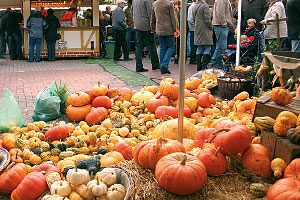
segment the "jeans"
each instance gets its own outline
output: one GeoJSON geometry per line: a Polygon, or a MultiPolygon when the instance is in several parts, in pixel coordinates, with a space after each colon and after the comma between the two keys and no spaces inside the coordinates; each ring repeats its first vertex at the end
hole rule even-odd
{"type": "Polygon", "coordinates": [[[48,58],[49,61],[54,61],[55,59],[55,50],[56,40],[49,40],[45,41],[47,42],[48,58]]]}
{"type": "Polygon", "coordinates": [[[196,55],[204,55],[205,54],[210,55],[211,50],[211,46],[209,45],[198,45],[197,48],[196,55]]]}
{"type": "Polygon", "coordinates": [[[40,61],[40,57],[41,49],[42,38],[34,38],[30,37],[29,40],[29,61],[32,62],[33,62],[34,58],[34,49],[36,46],[36,59],[35,57],[36,62],[39,62],[40,61]]]}
{"type": "Polygon", "coordinates": [[[175,48],[175,43],[174,36],[172,35],[168,36],[159,36],[160,48],[160,62],[161,68],[168,69],[169,63],[174,52],[175,48]]]}
{"type": "Polygon", "coordinates": [[[14,33],[10,35],[8,35],[8,43],[10,58],[11,60],[15,60],[17,59],[21,60],[23,59],[22,46],[22,38],[20,33],[14,33]]]}
{"type": "Polygon", "coordinates": [[[126,30],[123,30],[113,29],[114,35],[113,37],[115,41],[114,58],[116,60],[120,59],[122,55],[121,49],[121,47],[124,55],[124,59],[128,59],[129,57],[129,51],[126,40],[126,30]]]}
{"type": "Polygon", "coordinates": [[[229,28],[228,27],[218,26],[213,26],[214,32],[215,32],[216,40],[216,48],[213,55],[211,59],[211,61],[210,65],[215,66],[222,66],[222,53],[223,55],[226,51],[227,47],[227,38],[229,30],[229,28]]]}
{"type": "Polygon", "coordinates": [[[191,40],[191,36],[190,32],[187,32],[187,36],[186,40],[187,42],[186,49],[186,53],[189,58],[191,51],[191,44],[190,46],[191,40]]]}
{"type": "Polygon", "coordinates": [[[292,52],[300,52],[300,40],[293,40],[291,41],[292,45],[292,52]]]}
{"type": "Polygon", "coordinates": [[[193,31],[188,32],[190,33],[190,62],[194,62],[196,59],[196,53],[197,47],[194,43],[194,31],[193,31]]]}
{"type": "Polygon", "coordinates": [[[4,35],[0,35],[0,58],[2,58],[4,54],[5,48],[4,49],[5,40],[5,36],[4,35]]]}
{"type": "Polygon", "coordinates": [[[136,70],[137,70],[143,69],[142,57],[144,47],[144,43],[145,43],[149,50],[152,68],[158,68],[159,66],[159,61],[157,51],[156,49],[155,38],[154,34],[149,31],[142,31],[136,30],[136,49],[135,53],[136,59],[136,70]]]}
{"type": "Polygon", "coordinates": [[[132,41],[136,41],[136,37],[135,30],[136,29],[130,28],[128,30],[127,28],[126,35],[126,39],[129,52],[130,52],[131,47],[130,42],[132,41]]]}

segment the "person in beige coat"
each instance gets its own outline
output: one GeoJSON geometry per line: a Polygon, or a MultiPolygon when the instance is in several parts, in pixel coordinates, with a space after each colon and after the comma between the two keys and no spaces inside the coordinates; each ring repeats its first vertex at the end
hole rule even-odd
{"type": "Polygon", "coordinates": [[[175,48],[174,32],[176,32],[176,28],[178,27],[178,23],[176,17],[174,7],[170,0],[158,0],[153,3],[153,9],[151,23],[151,28],[153,33],[154,31],[159,38],[160,46],[160,64],[161,74],[171,74],[171,73],[168,68],[169,67],[169,63],[174,52],[175,48]]]}

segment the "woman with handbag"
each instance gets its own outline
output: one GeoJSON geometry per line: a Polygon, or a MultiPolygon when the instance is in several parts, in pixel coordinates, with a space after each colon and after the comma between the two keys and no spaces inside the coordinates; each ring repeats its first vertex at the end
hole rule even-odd
{"type": "Polygon", "coordinates": [[[48,26],[48,27],[45,34],[45,38],[47,43],[48,57],[48,61],[54,61],[55,59],[55,50],[56,40],[58,40],[60,39],[60,35],[57,31],[58,28],[60,28],[60,24],[58,18],[52,13],[54,13],[53,9],[48,9],[48,15],[46,18],[48,26]]]}

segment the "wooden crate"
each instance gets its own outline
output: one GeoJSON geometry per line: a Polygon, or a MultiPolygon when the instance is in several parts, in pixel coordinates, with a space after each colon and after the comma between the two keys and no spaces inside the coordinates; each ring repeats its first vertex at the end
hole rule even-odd
{"type": "Polygon", "coordinates": [[[261,135],[261,144],[266,147],[269,151],[269,156],[271,160],[274,158],[275,151],[276,147],[276,143],[278,136],[272,132],[266,131],[262,131],[260,137],[261,135]]]}
{"type": "Polygon", "coordinates": [[[291,103],[285,106],[282,106],[278,105],[271,100],[269,96],[263,96],[258,100],[254,114],[254,118],[257,117],[268,116],[273,118],[276,119],[276,118],[280,112],[285,111],[289,111],[294,113],[299,116],[300,112],[300,99],[296,99],[294,98],[291,103]]]}
{"type": "Polygon", "coordinates": [[[300,157],[300,145],[297,145],[292,143],[286,138],[280,138],[278,137],[276,141],[274,158],[280,158],[284,159],[287,163],[289,163],[294,159],[300,157]]]}

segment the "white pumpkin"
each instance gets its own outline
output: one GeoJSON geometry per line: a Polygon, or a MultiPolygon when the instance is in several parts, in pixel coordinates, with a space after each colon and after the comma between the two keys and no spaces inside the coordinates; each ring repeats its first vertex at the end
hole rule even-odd
{"type": "Polygon", "coordinates": [[[71,194],[72,189],[69,183],[69,182],[61,180],[59,181],[55,181],[51,186],[50,191],[52,195],[56,194],[62,196],[62,197],[69,196],[70,192],[71,194]]]}
{"type": "Polygon", "coordinates": [[[96,179],[100,178],[98,179],[103,182],[108,186],[110,186],[116,183],[117,179],[117,175],[115,169],[111,168],[105,168],[101,171],[96,173],[95,178],[96,179]]]}
{"type": "Polygon", "coordinates": [[[67,172],[67,176],[66,177],[68,182],[73,185],[76,186],[78,186],[82,184],[86,184],[90,179],[89,173],[88,171],[84,169],[80,169],[74,168],[75,169],[71,169],[67,172]]]}
{"type": "Polygon", "coordinates": [[[120,184],[115,184],[111,186],[110,186],[108,190],[106,195],[108,200],[124,200],[124,198],[126,194],[126,190],[124,186],[120,184]]]}
{"type": "Polygon", "coordinates": [[[71,192],[70,196],[69,194],[69,199],[72,200],[84,200],[79,194],[73,191],[74,192],[71,192]]]}
{"type": "Polygon", "coordinates": [[[108,189],[106,184],[102,182],[98,179],[96,180],[92,180],[89,182],[87,184],[88,189],[92,192],[92,195],[97,196],[101,196],[107,193],[107,189],[108,189]]]}
{"type": "Polygon", "coordinates": [[[44,200],[70,200],[66,197],[63,197],[56,194],[54,195],[46,195],[41,199],[44,200]]]}
{"type": "Polygon", "coordinates": [[[87,185],[81,184],[83,185],[78,186],[76,189],[76,191],[79,195],[87,200],[90,200],[94,198],[91,192],[88,188],[87,185]]]}
{"type": "Polygon", "coordinates": [[[59,173],[57,172],[53,172],[49,173],[46,177],[46,181],[49,188],[51,188],[51,185],[56,181],[62,180],[61,179],[61,177],[59,173]]]}

